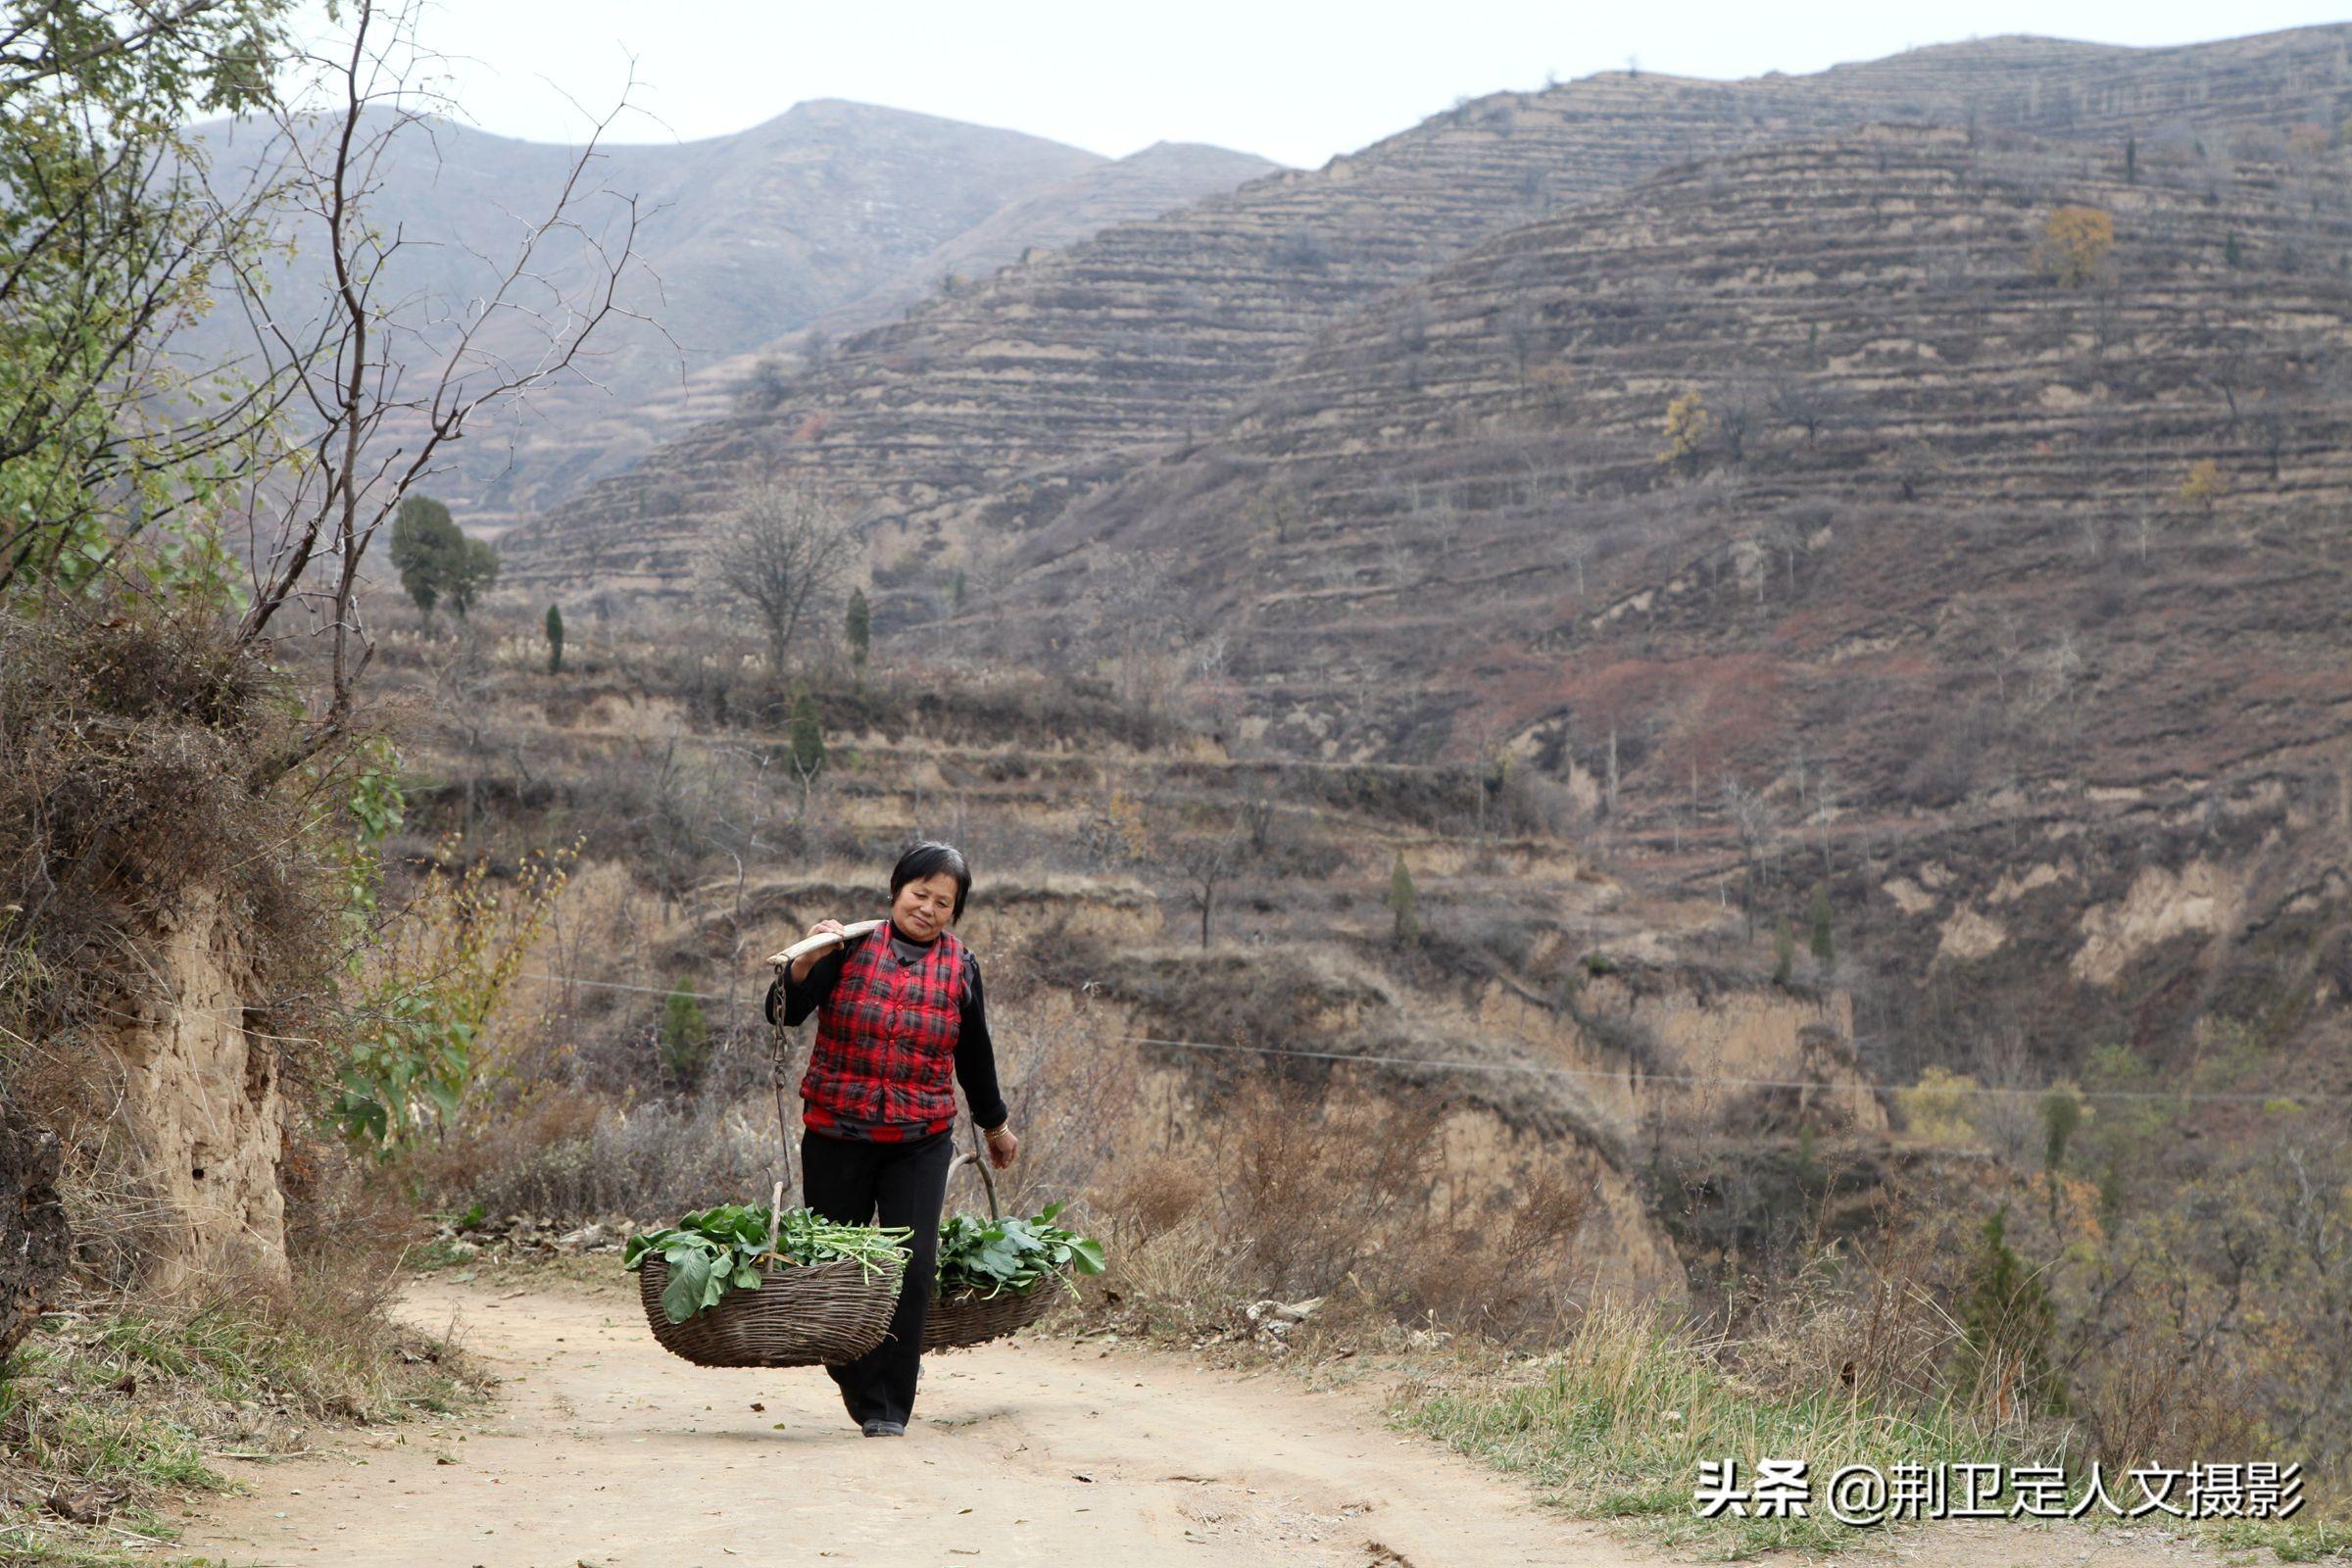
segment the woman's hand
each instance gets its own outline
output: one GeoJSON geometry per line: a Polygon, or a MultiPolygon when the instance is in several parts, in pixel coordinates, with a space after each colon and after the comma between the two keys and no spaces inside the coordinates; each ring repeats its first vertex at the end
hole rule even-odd
{"type": "MultiPolygon", "coordinates": [[[[795,983],[804,981],[827,950],[821,949],[803,956],[791,965],[790,974],[795,983]]],[[[842,935],[845,929],[840,920],[828,917],[813,923],[807,934],[811,937],[827,934],[842,935]]]]}
{"type": "Polygon", "coordinates": [[[1007,1168],[1014,1162],[1018,1152],[1019,1141],[1008,1125],[987,1132],[984,1137],[991,1165],[1000,1170],[1007,1168]]]}

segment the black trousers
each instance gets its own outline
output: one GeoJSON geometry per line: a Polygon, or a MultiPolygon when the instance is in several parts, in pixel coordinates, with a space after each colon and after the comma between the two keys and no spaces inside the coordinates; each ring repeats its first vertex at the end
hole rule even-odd
{"type": "Polygon", "coordinates": [[[908,1226],[911,1254],[887,1337],[877,1348],[853,1362],[828,1367],[853,1420],[908,1421],[914,1400],[922,1338],[933,1287],[945,1188],[955,1152],[952,1131],[901,1144],[836,1139],[805,1128],[802,1149],[803,1188],[807,1205],[834,1223],[908,1226]]]}

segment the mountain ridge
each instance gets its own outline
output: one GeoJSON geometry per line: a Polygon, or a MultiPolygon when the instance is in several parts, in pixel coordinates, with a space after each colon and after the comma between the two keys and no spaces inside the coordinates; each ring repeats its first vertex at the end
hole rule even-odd
{"type": "MultiPolygon", "coordinates": [[[[2073,44],[1968,45],[1971,55],[1902,56],[1803,76],[1710,85],[1612,72],[1539,91],[1476,99],[1312,171],[1280,171],[1163,218],[1113,225],[1078,247],[1003,270],[963,298],[929,301],[779,388],[771,407],[701,427],[516,532],[509,546],[516,581],[557,585],[592,577],[613,591],[683,591],[698,535],[748,472],[799,475],[835,493],[868,518],[879,582],[894,589],[913,556],[931,557],[934,592],[953,568],[986,572],[995,554],[1128,455],[1196,436],[1324,328],[1490,233],[1691,156],[1911,115],[1936,122],[2034,127],[2076,139],[2191,136],[2194,122],[2233,130],[2279,129],[2336,110],[2352,73],[2341,24],[2206,44],[2084,55],[2073,44]]],[[[936,603],[882,599],[884,623],[936,613],[936,603]]]]}
{"type": "MultiPolygon", "coordinates": [[[[623,280],[622,308],[660,324],[615,316],[597,330],[573,374],[544,385],[450,449],[450,466],[430,482],[471,529],[487,532],[585,476],[619,464],[662,426],[662,406],[693,374],[871,294],[903,302],[932,252],[1021,203],[1031,225],[1064,243],[1089,218],[1045,198],[1119,162],[1037,136],[838,99],[798,105],[744,131],[686,143],[601,143],[580,212],[587,235],[560,237],[539,270],[575,288],[599,274],[587,241],[619,242],[625,214],[612,192],[635,198],[640,265],[623,280]]],[[[432,246],[409,245],[393,260],[387,290],[428,302],[410,323],[426,357],[447,353],[455,314],[495,287],[497,274],[568,172],[579,148],[507,137],[441,120],[401,130],[368,212],[384,230],[435,236],[432,246]]],[[[1179,202],[1255,172],[1261,161],[1231,154],[1150,165],[1130,201],[1179,202]]],[[[216,120],[192,130],[224,176],[263,157],[268,127],[216,120]]],[[[230,313],[219,313],[182,343],[195,363],[219,363],[246,349],[230,313]]],[[[528,363],[545,339],[537,320],[519,316],[493,328],[483,350],[528,363]]],[[[300,281],[304,260],[277,270],[278,300],[324,297],[300,281]]]]}

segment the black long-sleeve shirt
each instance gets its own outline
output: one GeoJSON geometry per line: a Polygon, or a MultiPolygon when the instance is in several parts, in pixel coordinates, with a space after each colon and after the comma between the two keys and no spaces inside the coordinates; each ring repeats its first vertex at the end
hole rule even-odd
{"type": "MultiPolygon", "coordinates": [[[[995,1127],[1006,1121],[1009,1113],[1000,1090],[979,967],[966,946],[958,1034],[955,1054],[956,1072],[971,1113],[981,1127],[995,1127]]],[[[830,996],[844,968],[850,944],[836,946],[815,961],[805,980],[793,981],[789,965],[779,972],[766,997],[765,1013],[770,1022],[797,1027],[830,996]]],[[[911,943],[900,936],[892,923],[853,940],[862,942],[888,937],[899,956],[909,962],[919,960],[929,945],[911,943]]],[[[845,1125],[840,1131],[849,1136],[858,1136],[858,1129],[845,1125]]]]}

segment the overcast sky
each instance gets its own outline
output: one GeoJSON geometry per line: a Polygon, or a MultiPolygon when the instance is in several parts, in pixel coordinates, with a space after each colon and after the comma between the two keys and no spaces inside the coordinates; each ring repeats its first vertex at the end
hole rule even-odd
{"type": "Polygon", "coordinates": [[[844,98],[1034,133],[1117,158],[1159,140],[1209,142],[1307,168],[1404,128],[1465,97],[1626,67],[1716,79],[1809,71],[1926,44],[2019,32],[2149,47],[2348,20],[2326,6],[2260,0],[2227,7],[2161,0],[1926,0],[1776,6],[1697,0],[1669,5],[1353,0],[1173,0],[1157,5],[1038,0],[991,4],[882,0],[864,5],[772,0],[430,0],[421,40],[451,58],[454,90],[469,121],[486,130],[537,140],[575,140],[586,121],[564,97],[603,109],[618,96],[634,56],[639,112],[614,128],[616,140],[667,142],[728,133],[764,121],[808,98],[844,98]]]}

